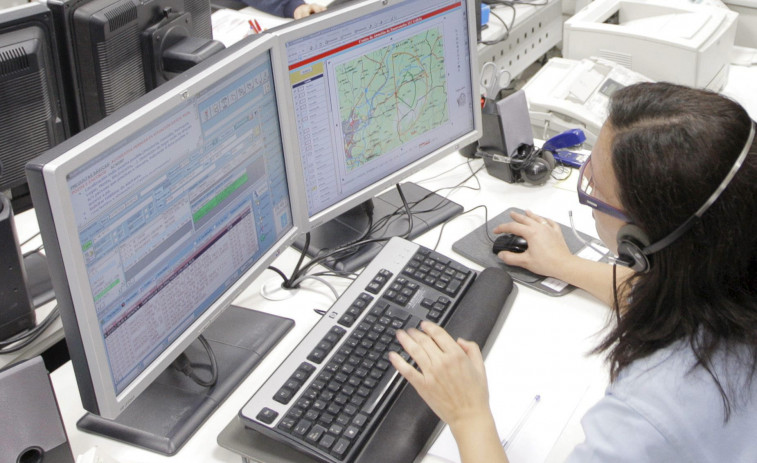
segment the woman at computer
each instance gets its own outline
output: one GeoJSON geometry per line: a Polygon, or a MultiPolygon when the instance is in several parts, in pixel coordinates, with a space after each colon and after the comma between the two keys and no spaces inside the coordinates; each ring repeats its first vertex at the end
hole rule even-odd
{"type": "Polygon", "coordinates": [[[243,2],[250,6],[259,10],[276,16],[300,19],[325,10],[324,6],[317,4],[306,3],[302,0],[243,0],[243,2]]]}
{"type": "MultiPolygon", "coordinates": [[[[605,395],[582,419],[586,440],[575,448],[568,462],[757,462],[757,380],[757,176],[757,143],[754,138],[755,124],[740,105],[716,94],[665,83],[644,83],[620,89],[612,97],[609,117],[582,173],[579,200],[592,207],[599,238],[619,255],[618,263],[634,268],[623,270],[616,265],[596,264],[571,255],[556,224],[532,214],[514,216],[515,222],[494,229],[524,236],[530,245],[524,254],[503,253],[499,256],[506,263],[565,280],[608,302],[615,314],[610,332],[595,350],[607,355],[611,381],[605,395]]],[[[477,345],[463,340],[454,340],[440,327],[426,322],[418,329],[396,335],[420,368],[416,370],[394,354],[390,361],[449,426],[456,439],[464,462],[506,462],[490,410],[483,360],[477,345]]]]}

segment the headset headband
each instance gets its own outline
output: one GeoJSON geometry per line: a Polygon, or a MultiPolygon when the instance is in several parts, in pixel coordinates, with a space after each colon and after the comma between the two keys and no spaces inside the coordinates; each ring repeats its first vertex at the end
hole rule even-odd
{"type": "Polygon", "coordinates": [[[750,122],[750,132],[744,147],[728,173],[718,187],[699,209],[683,223],[668,235],[660,240],[644,248],[642,251],[645,255],[649,255],[658,251],[668,246],[676,240],[698,222],[704,213],[712,206],[729,184],[742,165],[750,149],[755,136],[755,122],[750,122]]]}

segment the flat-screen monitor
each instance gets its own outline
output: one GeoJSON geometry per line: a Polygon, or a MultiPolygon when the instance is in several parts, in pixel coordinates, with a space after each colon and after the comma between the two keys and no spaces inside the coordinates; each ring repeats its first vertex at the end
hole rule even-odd
{"type": "Polygon", "coordinates": [[[240,381],[289,327],[290,321],[229,305],[297,234],[290,198],[271,55],[272,37],[262,37],[224,52],[75,136],[29,164],[27,170],[42,235],[49,257],[67,342],[84,408],[92,413],[79,422],[79,427],[172,455],[200,423],[240,381]],[[210,377],[208,355],[195,341],[201,334],[212,344],[217,360],[218,382],[209,388],[198,384],[168,366],[184,352],[203,382],[210,377]]]}
{"type": "Polygon", "coordinates": [[[6,9],[0,11],[0,195],[4,196],[0,202],[0,299],[0,340],[5,340],[35,325],[34,307],[53,296],[44,256],[36,252],[23,256],[20,250],[14,223],[14,214],[30,209],[32,205],[24,169],[25,163],[64,140],[70,134],[65,103],[62,98],[64,77],[61,73],[57,55],[56,37],[51,12],[43,5],[34,3],[6,9]]]}
{"type": "MultiPolygon", "coordinates": [[[[290,153],[298,180],[297,188],[304,190],[309,223],[314,227],[325,224],[325,249],[338,247],[331,238],[338,237],[348,241],[361,234],[361,224],[354,227],[354,234],[335,230],[327,223],[441,157],[474,142],[480,135],[481,120],[476,57],[476,26],[473,0],[426,0],[386,1],[376,0],[351,4],[275,32],[280,38],[288,75],[284,97],[289,122],[296,127],[297,142],[290,153]]],[[[413,224],[417,235],[425,225],[439,223],[426,217],[413,224]]],[[[434,203],[417,208],[444,210],[443,206],[434,203]]],[[[386,211],[391,214],[398,208],[391,204],[386,211]]],[[[415,204],[427,194],[420,192],[415,204]]],[[[409,228],[406,221],[397,231],[409,228]]]]}
{"type": "Polygon", "coordinates": [[[59,53],[64,56],[73,81],[72,102],[76,108],[79,129],[84,129],[225,47],[222,43],[212,40],[210,0],[46,0],[54,14],[62,45],[59,53]]]}
{"type": "Polygon", "coordinates": [[[24,170],[25,163],[64,140],[69,134],[68,120],[63,99],[65,79],[61,72],[57,54],[57,44],[51,12],[44,5],[36,3],[0,10],[0,163],[2,167],[0,174],[0,191],[10,192],[15,213],[31,208],[24,170]]]}

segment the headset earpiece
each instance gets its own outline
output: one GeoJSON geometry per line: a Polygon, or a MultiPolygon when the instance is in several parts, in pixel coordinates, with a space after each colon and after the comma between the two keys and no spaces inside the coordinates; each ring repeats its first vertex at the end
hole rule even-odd
{"type": "Polygon", "coordinates": [[[634,270],[640,273],[646,272],[650,266],[648,255],[643,251],[650,246],[650,240],[645,232],[637,226],[632,224],[625,224],[619,231],[617,236],[618,256],[617,262],[634,270]]]}
{"type": "Polygon", "coordinates": [[[533,159],[529,163],[522,168],[522,175],[525,181],[532,184],[539,185],[543,184],[548,180],[555,165],[554,156],[548,151],[538,149],[532,146],[532,150],[537,150],[529,156],[533,159]]]}
{"type": "Polygon", "coordinates": [[[556,161],[552,152],[547,150],[542,150],[541,152],[541,156],[547,163],[549,165],[550,171],[554,169],[556,165],[556,161]]]}

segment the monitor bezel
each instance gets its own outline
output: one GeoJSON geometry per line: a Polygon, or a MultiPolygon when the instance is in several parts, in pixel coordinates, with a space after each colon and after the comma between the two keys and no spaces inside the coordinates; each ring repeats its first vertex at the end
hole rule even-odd
{"type": "MultiPolygon", "coordinates": [[[[378,181],[374,182],[311,216],[308,211],[304,172],[301,161],[300,145],[295,130],[289,148],[285,153],[287,163],[297,178],[291,189],[296,191],[292,194],[303,201],[301,223],[306,224],[309,231],[372,198],[383,191],[443,157],[478,140],[482,134],[482,121],[480,107],[476,105],[480,79],[479,72],[474,5],[475,0],[459,0],[467,9],[471,85],[473,92],[472,96],[474,106],[473,129],[467,133],[378,181]]],[[[280,109],[283,123],[293,128],[297,125],[289,77],[286,47],[287,43],[352,20],[371,15],[384,9],[413,0],[366,0],[343,6],[333,11],[326,11],[305,19],[284,25],[271,31],[279,40],[278,61],[281,66],[278,70],[276,84],[284,104],[280,109]]]]}
{"type": "MultiPolygon", "coordinates": [[[[112,136],[121,140],[143,129],[159,118],[183,104],[185,100],[208,88],[212,83],[226,78],[266,53],[271,53],[272,71],[276,66],[273,50],[276,42],[272,37],[260,36],[242,46],[223,51],[206,63],[143,97],[70,140],[40,167],[64,271],[69,293],[63,300],[68,300],[73,307],[61,307],[61,315],[73,318],[77,328],[75,333],[66,332],[66,336],[79,336],[78,342],[86,360],[86,365],[81,364],[79,358],[72,356],[78,379],[82,375],[89,379],[91,387],[79,388],[91,390],[95,399],[82,397],[86,409],[105,418],[114,419],[156,379],[159,374],[182,352],[236,299],[301,232],[294,206],[296,199],[291,195],[293,227],[176,339],[120,393],[116,394],[110,371],[104,344],[98,325],[83,257],[77,250],[80,245],[67,183],[67,176],[76,169],[93,159],[106,147],[113,145],[112,136]]],[[[283,141],[289,138],[288,129],[278,118],[283,141]]],[[[292,174],[286,165],[287,184],[292,183],[292,174]]],[[[276,91],[278,107],[281,92],[276,91]]]]}

